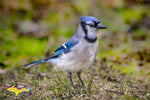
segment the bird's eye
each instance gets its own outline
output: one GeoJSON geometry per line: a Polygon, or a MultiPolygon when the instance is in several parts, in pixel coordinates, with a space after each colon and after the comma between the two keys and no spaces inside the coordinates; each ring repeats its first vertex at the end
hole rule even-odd
{"type": "Polygon", "coordinates": [[[91,24],[87,24],[88,26],[93,27],[95,25],[91,24]]]}

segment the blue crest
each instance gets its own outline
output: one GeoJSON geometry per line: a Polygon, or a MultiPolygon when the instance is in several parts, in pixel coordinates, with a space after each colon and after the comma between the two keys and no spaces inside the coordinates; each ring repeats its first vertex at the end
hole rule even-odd
{"type": "Polygon", "coordinates": [[[82,20],[80,21],[84,22],[88,21],[92,21],[96,23],[100,23],[100,21],[96,18],[92,16],[84,16],[79,18],[82,20]]]}

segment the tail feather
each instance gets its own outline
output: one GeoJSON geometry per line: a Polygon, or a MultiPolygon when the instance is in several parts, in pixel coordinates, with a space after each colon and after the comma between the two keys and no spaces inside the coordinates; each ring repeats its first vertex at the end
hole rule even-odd
{"type": "Polygon", "coordinates": [[[40,61],[36,61],[26,65],[25,65],[21,67],[27,69],[37,64],[43,63],[45,61],[43,60],[38,60],[40,61]]]}

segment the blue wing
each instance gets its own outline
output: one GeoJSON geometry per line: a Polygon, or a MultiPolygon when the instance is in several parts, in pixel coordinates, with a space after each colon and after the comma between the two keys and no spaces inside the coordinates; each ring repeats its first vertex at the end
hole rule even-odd
{"type": "Polygon", "coordinates": [[[75,42],[67,42],[56,49],[55,53],[52,55],[44,59],[44,61],[46,61],[52,58],[56,58],[63,53],[65,53],[65,54],[71,51],[71,48],[78,44],[78,41],[73,41],[75,42]]]}
{"type": "Polygon", "coordinates": [[[78,44],[78,41],[74,42],[68,42],[62,45],[55,51],[55,55],[59,55],[63,53],[63,52],[66,53],[70,52],[70,49],[74,46],[78,44]]]}
{"type": "Polygon", "coordinates": [[[50,59],[54,59],[52,58],[56,59],[55,58],[59,57],[59,55],[63,54],[61,53],[65,53],[65,54],[71,51],[71,48],[78,44],[78,41],[70,41],[72,40],[69,41],[62,45],[56,50],[54,54],[44,59],[37,61],[31,63],[23,66],[23,68],[27,68],[25,69],[29,68],[34,65],[41,63],[46,62],[50,59]]]}

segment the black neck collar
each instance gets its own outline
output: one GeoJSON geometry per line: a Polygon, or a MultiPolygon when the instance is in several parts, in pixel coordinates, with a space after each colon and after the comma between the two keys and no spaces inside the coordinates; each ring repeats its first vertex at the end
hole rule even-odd
{"type": "Polygon", "coordinates": [[[88,38],[86,34],[84,38],[88,41],[88,42],[93,43],[96,41],[97,41],[97,37],[93,39],[90,39],[89,36],[88,38]]]}

